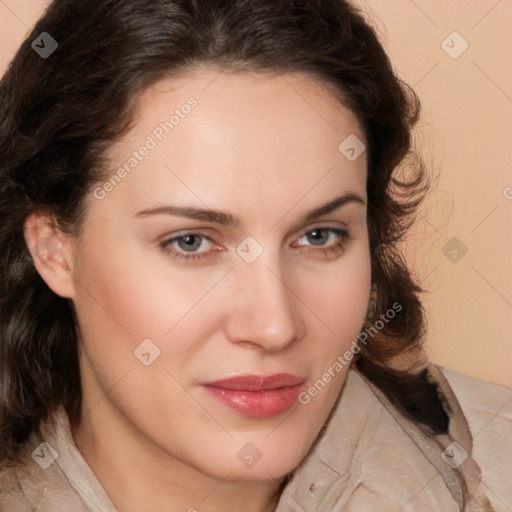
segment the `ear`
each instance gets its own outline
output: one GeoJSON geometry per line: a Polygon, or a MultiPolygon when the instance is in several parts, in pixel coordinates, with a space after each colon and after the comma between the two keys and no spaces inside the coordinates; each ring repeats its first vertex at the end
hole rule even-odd
{"type": "Polygon", "coordinates": [[[68,298],[74,298],[74,282],[72,274],[72,238],[58,229],[48,214],[37,212],[29,215],[24,224],[24,236],[36,269],[42,278],[46,282],[50,289],[60,296],[68,298]]]}

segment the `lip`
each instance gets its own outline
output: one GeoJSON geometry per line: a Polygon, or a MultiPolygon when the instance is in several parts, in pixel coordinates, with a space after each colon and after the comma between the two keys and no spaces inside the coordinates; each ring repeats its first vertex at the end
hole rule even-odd
{"type": "Polygon", "coordinates": [[[209,395],[242,415],[254,417],[271,417],[282,413],[289,409],[295,404],[306,379],[302,377],[284,373],[267,376],[261,375],[243,375],[206,383],[202,385],[209,395]]]}

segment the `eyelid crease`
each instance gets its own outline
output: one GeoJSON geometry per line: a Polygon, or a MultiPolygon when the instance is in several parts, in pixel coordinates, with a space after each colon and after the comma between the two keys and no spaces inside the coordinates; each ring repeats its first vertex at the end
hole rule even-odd
{"type": "MultiPolygon", "coordinates": [[[[212,237],[204,233],[206,231],[215,231],[210,228],[192,228],[180,230],[171,234],[165,235],[160,239],[164,242],[188,236],[192,236],[194,235],[203,237],[213,242],[212,237]]],[[[352,238],[347,223],[341,222],[344,227],[339,227],[339,225],[332,226],[327,224],[316,224],[305,227],[294,236],[301,237],[310,232],[319,229],[332,230],[336,230],[339,232],[346,232],[346,236],[352,238]]]]}

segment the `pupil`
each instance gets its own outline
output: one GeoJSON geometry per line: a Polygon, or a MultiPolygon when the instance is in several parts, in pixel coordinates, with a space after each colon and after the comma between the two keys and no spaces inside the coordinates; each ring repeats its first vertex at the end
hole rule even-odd
{"type": "Polygon", "coordinates": [[[185,242],[186,245],[181,247],[183,249],[188,250],[193,249],[197,249],[200,245],[199,237],[196,235],[190,235],[182,237],[179,240],[179,245],[181,245],[181,242],[185,242]]]}
{"type": "Polygon", "coordinates": [[[309,235],[308,234],[309,241],[313,243],[315,245],[321,245],[325,244],[325,237],[326,231],[322,229],[316,229],[318,230],[311,231],[309,235]],[[323,232],[324,236],[321,236],[323,232]]]}

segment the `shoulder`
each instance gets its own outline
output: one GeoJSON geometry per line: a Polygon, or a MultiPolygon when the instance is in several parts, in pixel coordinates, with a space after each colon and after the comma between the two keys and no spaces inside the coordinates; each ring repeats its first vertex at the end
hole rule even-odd
{"type": "Polygon", "coordinates": [[[25,495],[24,488],[27,481],[24,475],[25,471],[22,462],[16,462],[0,468],[0,510],[3,512],[36,512],[36,505],[25,495]]]}
{"type": "Polygon", "coordinates": [[[16,469],[17,468],[11,467],[0,469],[0,510],[3,512],[31,512],[36,510],[34,505],[30,503],[24,495],[16,469]]]}
{"type": "Polygon", "coordinates": [[[439,368],[448,381],[456,397],[467,420],[473,440],[473,457],[481,469],[483,482],[488,489],[488,494],[494,497],[496,501],[512,506],[512,388],[473,377],[441,367],[439,368]]]}
{"type": "Polygon", "coordinates": [[[486,411],[498,414],[511,420],[512,418],[512,408],[510,402],[512,399],[512,388],[493,382],[480,379],[437,365],[450,384],[462,406],[471,411],[486,411]]]}
{"type": "Polygon", "coordinates": [[[503,442],[507,441],[509,446],[512,442],[512,388],[488,381],[483,380],[438,366],[450,385],[462,409],[467,420],[474,439],[488,437],[491,433],[496,436],[504,438],[503,442]]]}
{"type": "Polygon", "coordinates": [[[10,462],[0,467],[0,512],[7,512],[67,512],[71,511],[81,512],[86,510],[81,501],[77,499],[77,495],[54,460],[49,459],[50,454],[46,453],[44,447],[34,435],[30,441],[26,442],[15,462],[10,462]],[[39,464],[36,459],[39,454],[43,462],[39,464]]]}
{"type": "MultiPolygon", "coordinates": [[[[280,512],[292,509],[293,503],[298,502],[309,512],[316,510],[340,510],[366,512],[378,510],[408,510],[418,512],[426,510],[456,511],[457,505],[443,478],[428,456],[434,448],[425,444],[430,440],[419,432],[413,432],[413,426],[406,428],[409,422],[400,415],[378,389],[354,368],[349,368],[339,398],[315,443],[289,482],[280,512]]],[[[441,446],[435,448],[442,452],[441,446]]]]}

